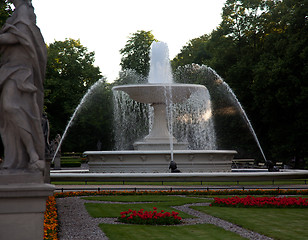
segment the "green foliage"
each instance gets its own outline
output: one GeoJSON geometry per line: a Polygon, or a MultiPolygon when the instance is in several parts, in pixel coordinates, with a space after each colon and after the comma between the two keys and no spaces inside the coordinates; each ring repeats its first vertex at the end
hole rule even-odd
{"type": "Polygon", "coordinates": [[[262,156],[249,130],[237,103],[217,74],[210,68],[204,65],[190,64],[189,65],[181,66],[176,69],[174,73],[174,78],[176,82],[200,84],[205,85],[209,92],[211,97],[212,109],[215,127],[216,143],[219,149],[235,149],[238,153],[236,158],[250,158],[263,160],[262,156]]]}
{"type": "Polygon", "coordinates": [[[9,0],[2,0],[0,3],[0,29],[3,26],[7,18],[12,14],[12,10],[11,6],[8,1],[9,0]]]}
{"type": "Polygon", "coordinates": [[[308,72],[308,23],[307,19],[308,5],[307,0],[294,1],[290,0],[273,1],[267,0],[227,0],[223,9],[222,20],[219,26],[208,36],[191,40],[181,51],[172,62],[174,69],[189,63],[205,64],[213,68],[231,87],[244,107],[255,129],[268,158],[277,161],[283,161],[295,167],[303,167],[305,156],[307,160],[308,140],[307,136],[308,128],[308,114],[307,110],[308,94],[307,76],[308,72]],[[197,56],[206,56],[201,59],[197,56]]]}
{"type": "Polygon", "coordinates": [[[83,104],[77,115],[77,117],[73,124],[70,128],[68,135],[62,147],[69,151],[78,151],[82,152],[88,150],[112,150],[113,146],[113,98],[111,89],[112,85],[102,80],[92,91],[85,102],[83,104]]]}
{"type": "Polygon", "coordinates": [[[140,30],[130,36],[124,48],[121,49],[120,52],[122,56],[120,64],[123,70],[130,69],[135,70],[139,74],[146,76],[148,75],[150,66],[150,48],[153,41],[156,41],[151,31],[140,30]]]}
{"type": "Polygon", "coordinates": [[[126,69],[122,71],[120,71],[118,79],[115,80],[113,84],[113,85],[117,85],[134,84],[143,83],[147,82],[147,77],[142,75],[135,70],[133,69],[126,69]]]}
{"type": "Polygon", "coordinates": [[[183,66],[187,64],[193,63],[198,64],[205,64],[208,59],[210,59],[209,52],[207,48],[207,45],[209,40],[209,36],[205,34],[205,35],[201,36],[201,37],[190,40],[187,44],[187,45],[182,48],[180,53],[172,60],[172,65],[173,69],[175,69],[179,66],[183,66]]]}
{"type": "MultiPolygon", "coordinates": [[[[97,81],[102,78],[99,68],[94,66],[94,52],[88,52],[87,48],[82,45],[79,40],[67,39],[64,41],[56,41],[48,46],[48,61],[46,70],[45,93],[45,106],[50,124],[51,134],[51,139],[58,133],[62,134],[73,112],[88,89],[97,81]]],[[[92,122],[89,120],[82,120],[79,124],[80,130],[79,135],[73,135],[74,140],[66,141],[63,146],[65,151],[81,151],[85,148],[79,149],[82,143],[89,141],[91,142],[89,135],[82,135],[89,124],[97,124],[93,122],[101,120],[104,121],[109,120],[109,117],[104,119],[96,117],[92,122]],[[85,121],[88,125],[83,124],[85,121]]],[[[108,102],[106,105],[108,109],[107,112],[109,115],[110,97],[110,90],[107,83],[103,82],[104,87],[100,90],[103,91],[102,98],[108,102]]],[[[94,131],[98,131],[90,128],[89,132],[94,131]]],[[[93,113],[89,112],[88,111],[87,116],[93,113]]],[[[99,138],[95,138],[94,141],[97,141],[101,136],[99,138]]],[[[104,124],[101,121],[98,125],[104,124]]],[[[109,132],[111,130],[107,127],[109,132]]]]}
{"type": "Polygon", "coordinates": [[[272,149],[273,156],[277,157],[284,155],[294,159],[293,163],[295,167],[302,167],[303,163],[303,159],[307,154],[308,111],[306,106],[308,101],[308,87],[307,83],[308,73],[308,24],[307,19],[308,1],[284,1],[275,5],[268,12],[269,17],[266,19],[267,27],[263,39],[262,46],[265,50],[260,53],[260,59],[254,68],[254,80],[251,88],[255,105],[264,110],[259,114],[263,124],[267,126],[266,130],[270,142],[274,143],[272,149]]]}

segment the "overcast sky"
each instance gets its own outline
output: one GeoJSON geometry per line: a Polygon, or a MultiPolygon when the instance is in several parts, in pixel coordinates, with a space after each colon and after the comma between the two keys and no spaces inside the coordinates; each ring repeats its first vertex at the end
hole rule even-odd
{"type": "Polygon", "coordinates": [[[115,80],[120,69],[120,65],[121,56],[118,51],[124,47],[131,33],[135,33],[138,30],[152,31],[155,38],[168,44],[170,55],[170,59],[174,58],[188,41],[204,34],[209,33],[218,26],[221,20],[222,8],[226,0],[156,0],[154,1],[142,0],[33,0],[32,1],[37,17],[37,24],[40,28],[45,40],[47,44],[57,41],[62,41],[66,38],[80,39],[82,45],[88,48],[89,51],[95,51],[95,65],[100,67],[102,74],[111,82],[115,80]]]}

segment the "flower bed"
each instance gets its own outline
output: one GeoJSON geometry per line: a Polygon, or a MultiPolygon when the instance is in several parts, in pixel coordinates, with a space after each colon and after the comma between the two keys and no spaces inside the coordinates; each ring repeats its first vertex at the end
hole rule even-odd
{"type": "Polygon", "coordinates": [[[58,218],[56,205],[56,201],[54,196],[49,196],[46,202],[46,209],[44,217],[44,239],[47,240],[54,240],[58,239],[58,218]]]}
{"type": "Polygon", "coordinates": [[[249,196],[242,198],[235,196],[236,197],[226,198],[214,198],[214,202],[209,206],[230,207],[273,207],[284,208],[288,207],[301,208],[308,207],[308,199],[299,197],[298,198],[294,197],[255,197],[249,196]]]}
{"type": "Polygon", "coordinates": [[[279,189],[267,190],[258,189],[252,190],[229,190],[173,190],[151,191],[90,191],[72,192],[68,192],[56,193],[53,195],[57,198],[83,196],[109,195],[210,195],[208,196],[215,195],[308,195],[308,190],[283,190],[279,189]]]}
{"type": "MultiPolygon", "coordinates": [[[[255,190],[197,190],[189,191],[185,190],[177,191],[178,190],[170,191],[169,190],[163,191],[91,191],[71,192],[55,193],[53,197],[49,197],[46,203],[46,208],[44,224],[44,239],[47,240],[51,239],[56,240],[58,239],[57,233],[58,229],[58,219],[57,214],[56,203],[55,198],[82,196],[110,195],[210,195],[208,196],[215,195],[274,195],[278,194],[289,195],[308,195],[308,190],[279,190],[281,189],[273,190],[265,190],[257,189],[255,190]]],[[[213,206],[216,203],[212,203],[213,206]]]]}
{"type": "Polygon", "coordinates": [[[181,217],[177,215],[180,213],[172,211],[172,213],[168,212],[164,212],[164,209],[159,212],[158,212],[156,207],[153,207],[153,211],[143,211],[145,210],[141,209],[138,211],[129,209],[128,211],[121,212],[121,217],[117,217],[120,222],[134,224],[140,224],[159,225],[173,225],[181,223],[181,217]]]}

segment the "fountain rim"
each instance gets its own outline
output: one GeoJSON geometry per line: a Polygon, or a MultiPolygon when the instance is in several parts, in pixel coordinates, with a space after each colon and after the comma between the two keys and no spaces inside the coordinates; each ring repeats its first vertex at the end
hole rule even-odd
{"type": "Polygon", "coordinates": [[[189,98],[192,93],[200,91],[206,91],[207,88],[203,85],[193,84],[171,83],[160,83],[156,84],[150,83],[145,84],[132,84],[122,85],[116,86],[111,89],[114,91],[122,91],[128,94],[132,100],[142,103],[151,104],[166,104],[166,98],[173,103],[180,103],[189,98]]]}
{"type": "MultiPolygon", "coordinates": [[[[158,154],[162,155],[166,154],[170,154],[171,150],[121,150],[117,151],[86,151],[82,154],[87,155],[102,155],[106,154],[111,155],[134,155],[139,154],[137,155],[143,154],[147,155],[154,154],[158,154]]],[[[206,154],[204,153],[211,154],[231,154],[236,155],[238,151],[232,150],[173,150],[174,154],[180,154],[178,155],[185,154],[206,154]]]]}
{"type": "Polygon", "coordinates": [[[201,88],[207,88],[203,85],[199,84],[194,84],[176,83],[143,83],[139,84],[128,84],[118,85],[113,87],[112,90],[116,90],[117,91],[122,89],[120,88],[131,88],[138,87],[142,88],[149,87],[176,87],[201,88]]]}

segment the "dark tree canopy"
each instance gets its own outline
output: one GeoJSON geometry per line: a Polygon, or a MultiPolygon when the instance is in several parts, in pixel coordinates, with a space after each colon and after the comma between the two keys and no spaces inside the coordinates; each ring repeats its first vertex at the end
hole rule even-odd
{"type": "Polygon", "coordinates": [[[173,69],[175,69],[179,66],[183,66],[187,64],[193,63],[198,64],[205,64],[208,59],[210,59],[209,50],[208,52],[207,46],[209,39],[209,35],[205,34],[198,38],[193,39],[188,42],[187,45],[182,48],[180,53],[172,60],[172,65],[173,69]]]}
{"type": "Polygon", "coordinates": [[[11,6],[8,2],[8,0],[2,0],[0,3],[0,28],[2,27],[8,17],[12,14],[12,10],[11,6]]]}
{"type": "Polygon", "coordinates": [[[56,41],[48,45],[48,60],[46,73],[45,90],[45,100],[46,112],[48,113],[48,117],[51,123],[51,136],[54,136],[58,133],[62,133],[69,119],[85,93],[89,87],[102,77],[99,68],[94,66],[94,52],[88,52],[87,48],[80,43],[80,40],[67,39],[64,41],[56,41]]]}
{"type": "Polygon", "coordinates": [[[205,64],[213,68],[229,84],[248,113],[267,156],[275,161],[281,161],[303,167],[305,159],[308,166],[307,156],[308,142],[307,138],[308,126],[308,114],[307,110],[308,96],[308,86],[307,82],[308,76],[308,0],[227,0],[223,9],[222,22],[209,36],[205,35],[190,41],[172,61],[173,69],[189,63],[205,64]]]}

